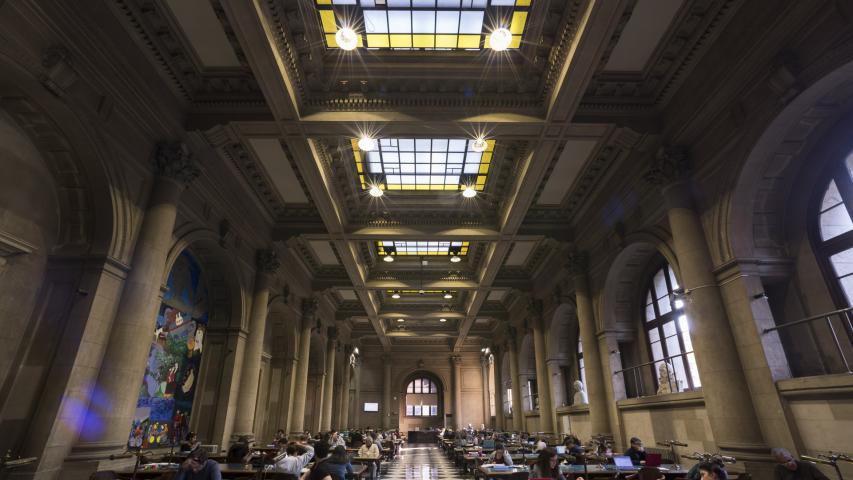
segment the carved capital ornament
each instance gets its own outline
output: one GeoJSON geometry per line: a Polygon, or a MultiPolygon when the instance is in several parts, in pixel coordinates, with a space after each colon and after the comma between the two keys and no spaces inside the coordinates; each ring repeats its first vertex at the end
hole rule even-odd
{"type": "Polygon", "coordinates": [[[158,175],[164,177],[173,179],[187,186],[200,175],[200,169],[194,160],[193,155],[186,144],[179,142],[172,143],[161,143],[157,145],[153,161],[158,175]]]}
{"type": "Polygon", "coordinates": [[[644,180],[651,185],[656,187],[665,186],[687,178],[690,168],[686,149],[682,146],[664,146],[659,149],[651,166],[643,176],[644,180]]]}

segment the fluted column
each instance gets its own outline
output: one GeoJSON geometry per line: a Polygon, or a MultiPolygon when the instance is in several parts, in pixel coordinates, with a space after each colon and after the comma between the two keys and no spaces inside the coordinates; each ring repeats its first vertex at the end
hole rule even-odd
{"type": "Polygon", "coordinates": [[[605,388],[605,378],[601,361],[600,350],[596,332],[596,326],[591,298],[587,280],[588,257],[585,252],[573,252],[569,257],[567,266],[572,276],[575,290],[577,314],[579,325],[582,346],[590,416],[590,426],[592,434],[605,433],[610,433],[607,398],[605,388]]]}
{"type": "Polygon", "coordinates": [[[300,335],[298,349],[299,347],[298,361],[294,385],[293,400],[293,406],[291,416],[290,427],[293,433],[301,433],[305,427],[305,405],[307,394],[311,333],[314,323],[319,301],[315,298],[303,299],[302,306],[302,314],[300,335]]]}
{"type": "Polygon", "coordinates": [[[238,396],[234,432],[239,435],[254,434],[254,425],[264,341],[268,309],[269,289],[272,277],[279,267],[280,263],[274,250],[258,250],[257,255],[257,269],[252,302],[252,309],[249,321],[249,332],[245,352],[238,396]]]}
{"type": "Polygon", "coordinates": [[[720,449],[741,459],[760,459],[767,450],[755,412],[730,325],[716,278],[700,218],[694,209],[688,178],[688,160],[684,149],[671,147],[660,150],[652,168],[645,176],[646,180],[663,193],[667,206],[667,213],[680,274],[681,285],[686,295],[685,307],[710,426],[716,443],[720,449]]]}
{"type": "Polygon", "coordinates": [[[521,432],[525,430],[524,408],[522,403],[521,384],[519,376],[519,368],[517,347],[515,343],[515,339],[517,335],[514,328],[510,328],[510,339],[508,342],[508,347],[510,370],[512,389],[512,407],[513,427],[514,431],[521,432]]]}
{"type": "Polygon", "coordinates": [[[391,419],[391,360],[389,355],[382,355],[383,365],[383,403],[384,405],[382,409],[383,415],[382,421],[383,429],[387,430],[390,429],[391,419]]]}
{"type": "Polygon", "coordinates": [[[199,170],[186,146],[182,144],[161,144],[153,157],[157,175],[140,228],[131,263],[131,269],[125,282],[96,384],[91,389],[99,399],[89,405],[75,451],[82,456],[89,455],[94,457],[124,450],[136,408],[140,385],[142,381],[153,336],[168,253],[170,249],[180,196],[190,182],[199,175],[199,170]]]}
{"type": "Polygon", "coordinates": [[[544,335],[544,328],[542,316],[542,307],[541,300],[535,299],[530,299],[528,303],[528,319],[532,326],[534,345],[535,364],[539,405],[539,429],[544,432],[549,433],[554,433],[554,412],[551,391],[551,384],[546,361],[547,356],[544,335]]]}
{"type": "Polygon", "coordinates": [[[482,387],[483,397],[483,424],[487,427],[491,427],[490,397],[489,374],[489,354],[481,356],[481,374],[483,389],[482,387]]]}
{"type": "Polygon", "coordinates": [[[495,356],[495,361],[493,371],[494,377],[495,399],[495,430],[505,430],[506,428],[503,408],[505,391],[502,380],[503,376],[501,357],[501,349],[493,348],[493,352],[495,356]]]}
{"type": "Polygon", "coordinates": [[[298,361],[297,352],[291,352],[284,360],[284,369],[285,373],[282,385],[282,390],[283,394],[281,416],[284,420],[281,428],[288,432],[292,431],[291,425],[294,421],[293,416],[295,381],[298,368],[298,361]]]}
{"type": "Polygon", "coordinates": [[[350,422],[349,415],[350,391],[350,383],[352,367],[350,364],[350,356],[352,355],[353,349],[351,345],[346,345],[344,349],[344,359],[342,376],[341,405],[338,426],[341,430],[350,428],[355,426],[350,422]]]}
{"type": "Polygon", "coordinates": [[[331,429],[331,420],[334,402],[335,392],[334,385],[335,367],[335,363],[337,348],[337,330],[333,327],[328,327],[328,337],[326,357],[326,370],[325,383],[323,391],[322,411],[321,415],[320,426],[320,431],[327,431],[331,429]]]}
{"type": "Polygon", "coordinates": [[[462,401],[461,378],[461,368],[462,358],[458,355],[453,355],[451,358],[453,373],[453,393],[454,415],[456,428],[459,429],[466,427],[462,422],[462,401]]]}

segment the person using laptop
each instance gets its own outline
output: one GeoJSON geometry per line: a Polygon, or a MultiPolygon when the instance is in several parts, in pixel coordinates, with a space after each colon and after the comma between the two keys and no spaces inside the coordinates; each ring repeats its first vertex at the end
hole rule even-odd
{"type": "Polygon", "coordinates": [[[509,466],[513,466],[513,461],[511,456],[502,443],[495,443],[495,450],[490,454],[488,458],[488,462],[493,464],[509,466]]]}
{"type": "Polygon", "coordinates": [[[572,464],[577,465],[582,465],[585,463],[584,452],[583,448],[581,447],[579,439],[575,436],[570,434],[564,438],[565,453],[574,457],[572,464]]]}
{"type": "Polygon", "coordinates": [[[644,449],[642,441],[637,437],[632,437],[630,440],[630,448],[625,451],[624,455],[631,458],[631,462],[635,465],[640,465],[645,463],[646,457],[646,453],[644,449]]]}

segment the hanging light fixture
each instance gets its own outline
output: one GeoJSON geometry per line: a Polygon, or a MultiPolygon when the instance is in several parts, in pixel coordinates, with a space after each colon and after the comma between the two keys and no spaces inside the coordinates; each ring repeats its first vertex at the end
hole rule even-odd
{"type": "Polygon", "coordinates": [[[358,140],[357,144],[360,150],[367,152],[375,151],[377,147],[377,141],[370,136],[364,135],[358,140]]]}
{"type": "Polygon", "coordinates": [[[453,297],[452,293],[448,291],[446,291],[443,296],[444,299],[452,299],[453,297]]]}
{"type": "Polygon", "coordinates": [[[335,40],[340,48],[346,51],[354,50],[358,45],[358,35],[352,28],[346,27],[338,29],[335,35],[335,40]]]}
{"type": "Polygon", "coordinates": [[[477,194],[477,192],[474,186],[469,185],[465,187],[464,188],[462,192],[463,197],[468,198],[474,198],[477,194]]]}
{"type": "Polygon", "coordinates": [[[395,290],[391,296],[393,299],[397,299],[401,298],[401,296],[399,292],[395,290]]]}
{"type": "Polygon", "coordinates": [[[475,139],[471,142],[471,148],[473,152],[481,153],[485,151],[488,147],[488,143],[484,137],[480,136],[475,139]]]}
{"type": "Polygon", "coordinates": [[[389,263],[394,262],[394,257],[389,253],[388,253],[383,257],[383,261],[384,261],[389,263]]]}
{"type": "Polygon", "coordinates": [[[398,318],[397,321],[399,323],[401,323],[405,321],[405,319],[403,318],[398,318]]]}
{"type": "Polygon", "coordinates": [[[458,254],[454,254],[450,257],[450,261],[453,263],[458,263],[462,261],[462,259],[458,254]]]}
{"type": "Polygon", "coordinates": [[[490,46],[493,51],[504,51],[508,49],[513,39],[512,33],[507,28],[496,28],[490,35],[490,46]]]}

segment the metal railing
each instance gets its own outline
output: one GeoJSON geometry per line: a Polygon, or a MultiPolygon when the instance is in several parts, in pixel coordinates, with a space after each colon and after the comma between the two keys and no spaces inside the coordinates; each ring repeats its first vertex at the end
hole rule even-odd
{"type": "MultiPolygon", "coordinates": [[[[630,373],[630,377],[633,381],[633,385],[636,392],[635,396],[629,396],[629,398],[642,397],[647,396],[645,392],[645,386],[646,382],[641,371],[644,368],[650,368],[650,372],[653,379],[657,379],[658,387],[661,381],[657,371],[659,365],[666,363],[669,367],[668,369],[671,374],[666,380],[669,388],[669,393],[671,393],[689,390],[688,383],[686,378],[679,380],[677,369],[672,367],[671,359],[680,358],[685,372],[689,371],[690,366],[687,356],[695,353],[691,351],[665,357],[660,359],[629,367],[614,372],[614,375],[622,374],[623,383],[625,384],[627,394],[629,384],[626,380],[626,373],[630,373]]],[[[651,394],[654,395],[659,393],[657,391],[651,394]]]]}
{"type": "MultiPolygon", "coordinates": [[[[846,333],[846,340],[848,351],[853,351],[853,320],[850,319],[853,314],[853,307],[851,307],[809,317],[803,319],[764,329],[762,333],[765,334],[775,331],[781,331],[795,326],[807,324],[811,326],[816,322],[825,321],[827,327],[834,346],[843,366],[844,370],[848,374],[852,373],[849,360],[844,352],[844,348],[833,323],[833,319],[840,323],[846,333]]],[[[824,373],[844,373],[834,371],[834,369],[826,366],[826,359],[822,358],[820,360],[823,365],[824,373]]],[[[821,351],[818,345],[817,351],[821,351]]]]}

